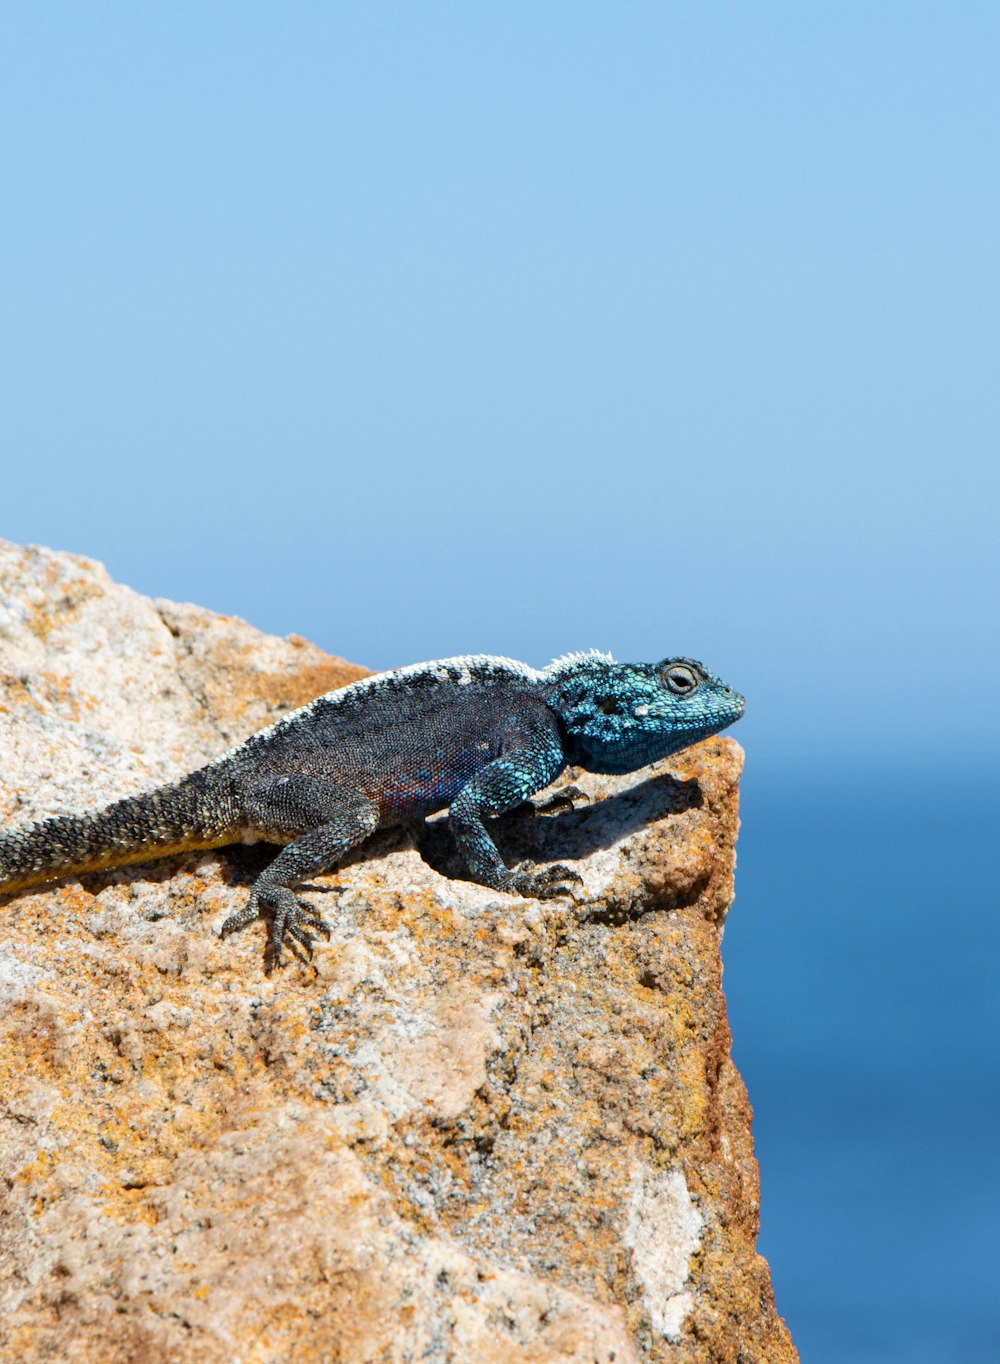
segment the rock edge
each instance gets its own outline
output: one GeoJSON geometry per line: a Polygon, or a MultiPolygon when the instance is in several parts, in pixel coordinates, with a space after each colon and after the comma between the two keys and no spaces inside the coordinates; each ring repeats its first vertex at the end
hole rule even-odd
{"type": "MultiPolygon", "coordinates": [[[[756,1254],[758,1183],[745,1090],[731,1061],[718,945],[732,890],[741,750],[718,737],[628,779],[572,774],[590,801],[553,816],[503,820],[500,844],[508,858],[579,859],[587,906],[515,899],[456,879],[446,832],[432,825],[420,842],[384,834],[333,876],[317,879],[315,900],[335,929],[312,963],[263,975],[262,926],[220,943],[216,935],[268,853],[242,847],[166,860],[0,901],[0,1354],[25,1360],[274,1360],[793,1361],[797,1356],[774,1306],[766,1263],[756,1254]]],[[[230,617],[138,596],[84,558],[0,543],[0,804],[8,824],[90,806],[180,775],[309,697],[365,674],[299,639],[275,640],[230,617]]]]}

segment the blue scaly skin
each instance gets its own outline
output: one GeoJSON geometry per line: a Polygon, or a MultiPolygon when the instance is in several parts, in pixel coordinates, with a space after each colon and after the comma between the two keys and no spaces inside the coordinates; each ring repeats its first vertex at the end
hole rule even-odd
{"type": "Polygon", "coordinates": [[[223,936],[265,914],[272,918],[270,949],[277,963],[286,935],[311,954],[314,930],[330,932],[294,889],[310,877],[329,870],[377,829],[410,823],[449,806],[449,824],[473,880],[497,890],[535,898],[564,894],[579,877],[568,865],[506,868],[483,820],[511,810],[545,787],[569,764],[595,773],[623,774],[661,759],[733,724],[744,712],[744,699],[693,659],[670,658],[658,663],[621,664],[597,651],[568,655],[539,670],[503,657],[471,656],[415,665],[373,676],[319,697],[180,781],[87,815],[55,817],[0,837],[0,894],[16,891],[61,877],[193,849],[261,839],[288,845],[255,881],[246,908],[225,920],[223,936]]]}

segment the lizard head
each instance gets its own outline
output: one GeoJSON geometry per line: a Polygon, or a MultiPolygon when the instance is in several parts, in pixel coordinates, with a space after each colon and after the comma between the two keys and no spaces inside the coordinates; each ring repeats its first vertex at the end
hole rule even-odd
{"type": "Polygon", "coordinates": [[[548,703],[558,716],[566,738],[568,761],[593,772],[612,774],[632,771],[674,753],[729,726],[743,715],[745,699],[695,660],[673,656],[658,663],[619,664],[605,654],[587,653],[558,660],[545,669],[548,703]]]}

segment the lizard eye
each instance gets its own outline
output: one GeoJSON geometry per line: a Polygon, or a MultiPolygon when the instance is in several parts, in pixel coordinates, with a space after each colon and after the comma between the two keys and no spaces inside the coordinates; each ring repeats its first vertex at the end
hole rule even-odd
{"type": "Polygon", "coordinates": [[[618,701],[616,698],[608,696],[601,699],[598,704],[598,708],[604,715],[612,715],[619,714],[621,709],[618,701]]]}
{"type": "Polygon", "coordinates": [[[661,679],[666,687],[676,695],[687,696],[693,694],[700,684],[700,680],[692,668],[683,664],[673,664],[666,667],[661,674],[661,679]]]}

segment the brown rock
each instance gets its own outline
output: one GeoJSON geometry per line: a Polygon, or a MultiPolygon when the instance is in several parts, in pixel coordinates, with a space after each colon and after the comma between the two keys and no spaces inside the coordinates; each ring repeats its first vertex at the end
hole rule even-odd
{"type": "MultiPolygon", "coordinates": [[[[498,830],[507,857],[576,858],[585,886],[581,905],[515,899],[453,878],[450,844],[436,821],[420,842],[387,833],[318,886],[314,897],[334,929],[311,963],[263,974],[263,924],[220,942],[217,927],[241,903],[265,853],[240,847],[151,863],[0,901],[0,1357],[89,1361],[735,1361],[780,1364],[797,1358],[773,1303],[767,1266],[756,1253],[758,1184],[745,1091],[730,1059],[718,944],[732,889],[740,748],[716,738],[656,768],[621,779],[572,774],[591,802],[547,817],[510,816],[498,830]]],[[[179,775],[309,696],[364,674],[301,641],[266,638],[240,621],[141,597],[111,582],[100,566],[66,555],[0,545],[0,809],[9,823],[94,804],[179,775]]]]}

